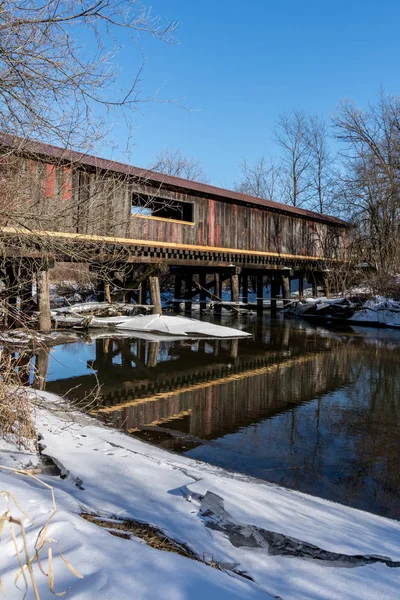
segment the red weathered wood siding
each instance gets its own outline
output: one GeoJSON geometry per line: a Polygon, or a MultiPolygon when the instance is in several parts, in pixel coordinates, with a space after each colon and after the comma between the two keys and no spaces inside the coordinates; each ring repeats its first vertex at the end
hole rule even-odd
{"type": "Polygon", "coordinates": [[[48,164],[30,159],[21,159],[23,168],[40,223],[40,228],[83,233],[133,238],[143,240],[247,250],[262,251],[284,254],[331,258],[344,258],[346,228],[338,224],[321,222],[310,217],[298,216],[253,205],[198,196],[147,185],[140,185],[130,178],[113,172],[108,173],[85,170],[70,164],[48,164]],[[132,197],[135,192],[193,204],[193,224],[151,218],[139,218],[131,214],[132,197]]]}
{"type": "Polygon", "coordinates": [[[305,256],[341,257],[344,244],[344,228],[307,219],[259,208],[200,198],[191,198],[194,205],[194,224],[163,221],[164,227],[160,227],[160,221],[150,218],[131,217],[130,238],[178,243],[259,251],[268,251],[283,254],[292,254],[305,256]]]}

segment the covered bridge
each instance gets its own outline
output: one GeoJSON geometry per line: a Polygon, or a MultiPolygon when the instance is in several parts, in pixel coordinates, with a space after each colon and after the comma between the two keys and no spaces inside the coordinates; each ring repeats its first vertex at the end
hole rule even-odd
{"type": "Polygon", "coordinates": [[[221,281],[229,276],[232,280],[232,300],[239,300],[239,284],[243,286],[242,297],[246,300],[249,276],[256,275],[258,291],[262,296],[263,276],[279,276],[275,283],[285,289],[285,277],[299,277],[302,281],[306,273],[313,275],[315,280],[334,263],[346,261],[346,240],[348,224],[337,218],[216,187],[33,141],[23,141],[3,135],[0,139],[2,157],[0,214],[2,222],[1,235],[5,245],[24,247],[20,254],[30,255],[43,253],[43,242],[47,258],[52,254],[51,246],[57,244],[53,260],[79,260],[81,247],[85,249],[84,260],[98,266],[113,256],[116,272],[124,265],[167,264],[176,274],[176,297],[190,299],[198,292],[203,300],[208,296],[221,297],[221,281]],[[186,281],[184,293],[180,287],[182,280],[186,281]]]}

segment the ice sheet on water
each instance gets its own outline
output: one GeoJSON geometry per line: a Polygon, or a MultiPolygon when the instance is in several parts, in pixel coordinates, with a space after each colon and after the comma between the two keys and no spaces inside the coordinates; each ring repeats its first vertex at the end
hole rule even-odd
{"type": "Polygon", "coordinates": [[[252,335],[240,330],[198,320],[177,316],[168,316],[155,314],[157,315],[143,315],[130,318],[116,326],[117,329],[157,333],[175,336],[188,336],[192,335],[210,337],[228,338],[247,337],[252,335]]]}

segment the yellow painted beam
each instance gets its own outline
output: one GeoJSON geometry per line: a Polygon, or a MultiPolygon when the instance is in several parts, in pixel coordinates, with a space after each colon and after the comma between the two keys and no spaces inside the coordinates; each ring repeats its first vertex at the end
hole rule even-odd
{"type": "Polygon", "coordinates": [[[124,238],[75,233],[61,232],[41,230],[31,230],[20,227],[0,227],[0,233],[7,235],[17,235],[65,240],[88,242],[93,242],[131,246],[141,246],[161,248],[165,248],[209,252],[215,252],[233,254],[240,254],[248,256],[259,256],[272,257],[282,259],[295,259],[332,262],[346,262],[344,259],[340,259],[281,253],[251,250],[236,248],[231,248],[208,246],[202,246],[169,242],[164,242],[152,240],[124,238]]]}

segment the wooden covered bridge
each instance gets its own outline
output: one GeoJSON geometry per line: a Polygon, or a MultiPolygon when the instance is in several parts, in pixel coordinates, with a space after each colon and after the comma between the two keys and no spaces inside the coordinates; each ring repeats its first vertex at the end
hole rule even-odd
{"type": "Polygon", "coordinates": [[[332,265],[346,260],[346,241],[348,225],[340,219],[223,189],[32,141],[20,141],[1,135],[0,227],[3,278],[9,287],[14,287],[23,300],[29,297],[29,273],[40,272],[40,291],[46,293],[48,267],[58,261],[87,262],[99,275],[99,295],[106,293],[107,283],[122,290],[125,299],[132,297],[142,304],[146,301],[147,276],[156,275],[159,269],[170,270],[175,276],[175,299],[185,299],[187,309],[197,294],[202,303],[208,298],[221,299],[223,280],[230,279],[233,302],[247,302],[250,276],[255,283],[258,303],[261,308],[266,277],[271,284],[271,297],[288,296],[291,279],[298,278],[300,293],[306,276],[316,284],[332,265]],[[22,272],[28,273],[28,285],[15,285],[22,272]]]}

